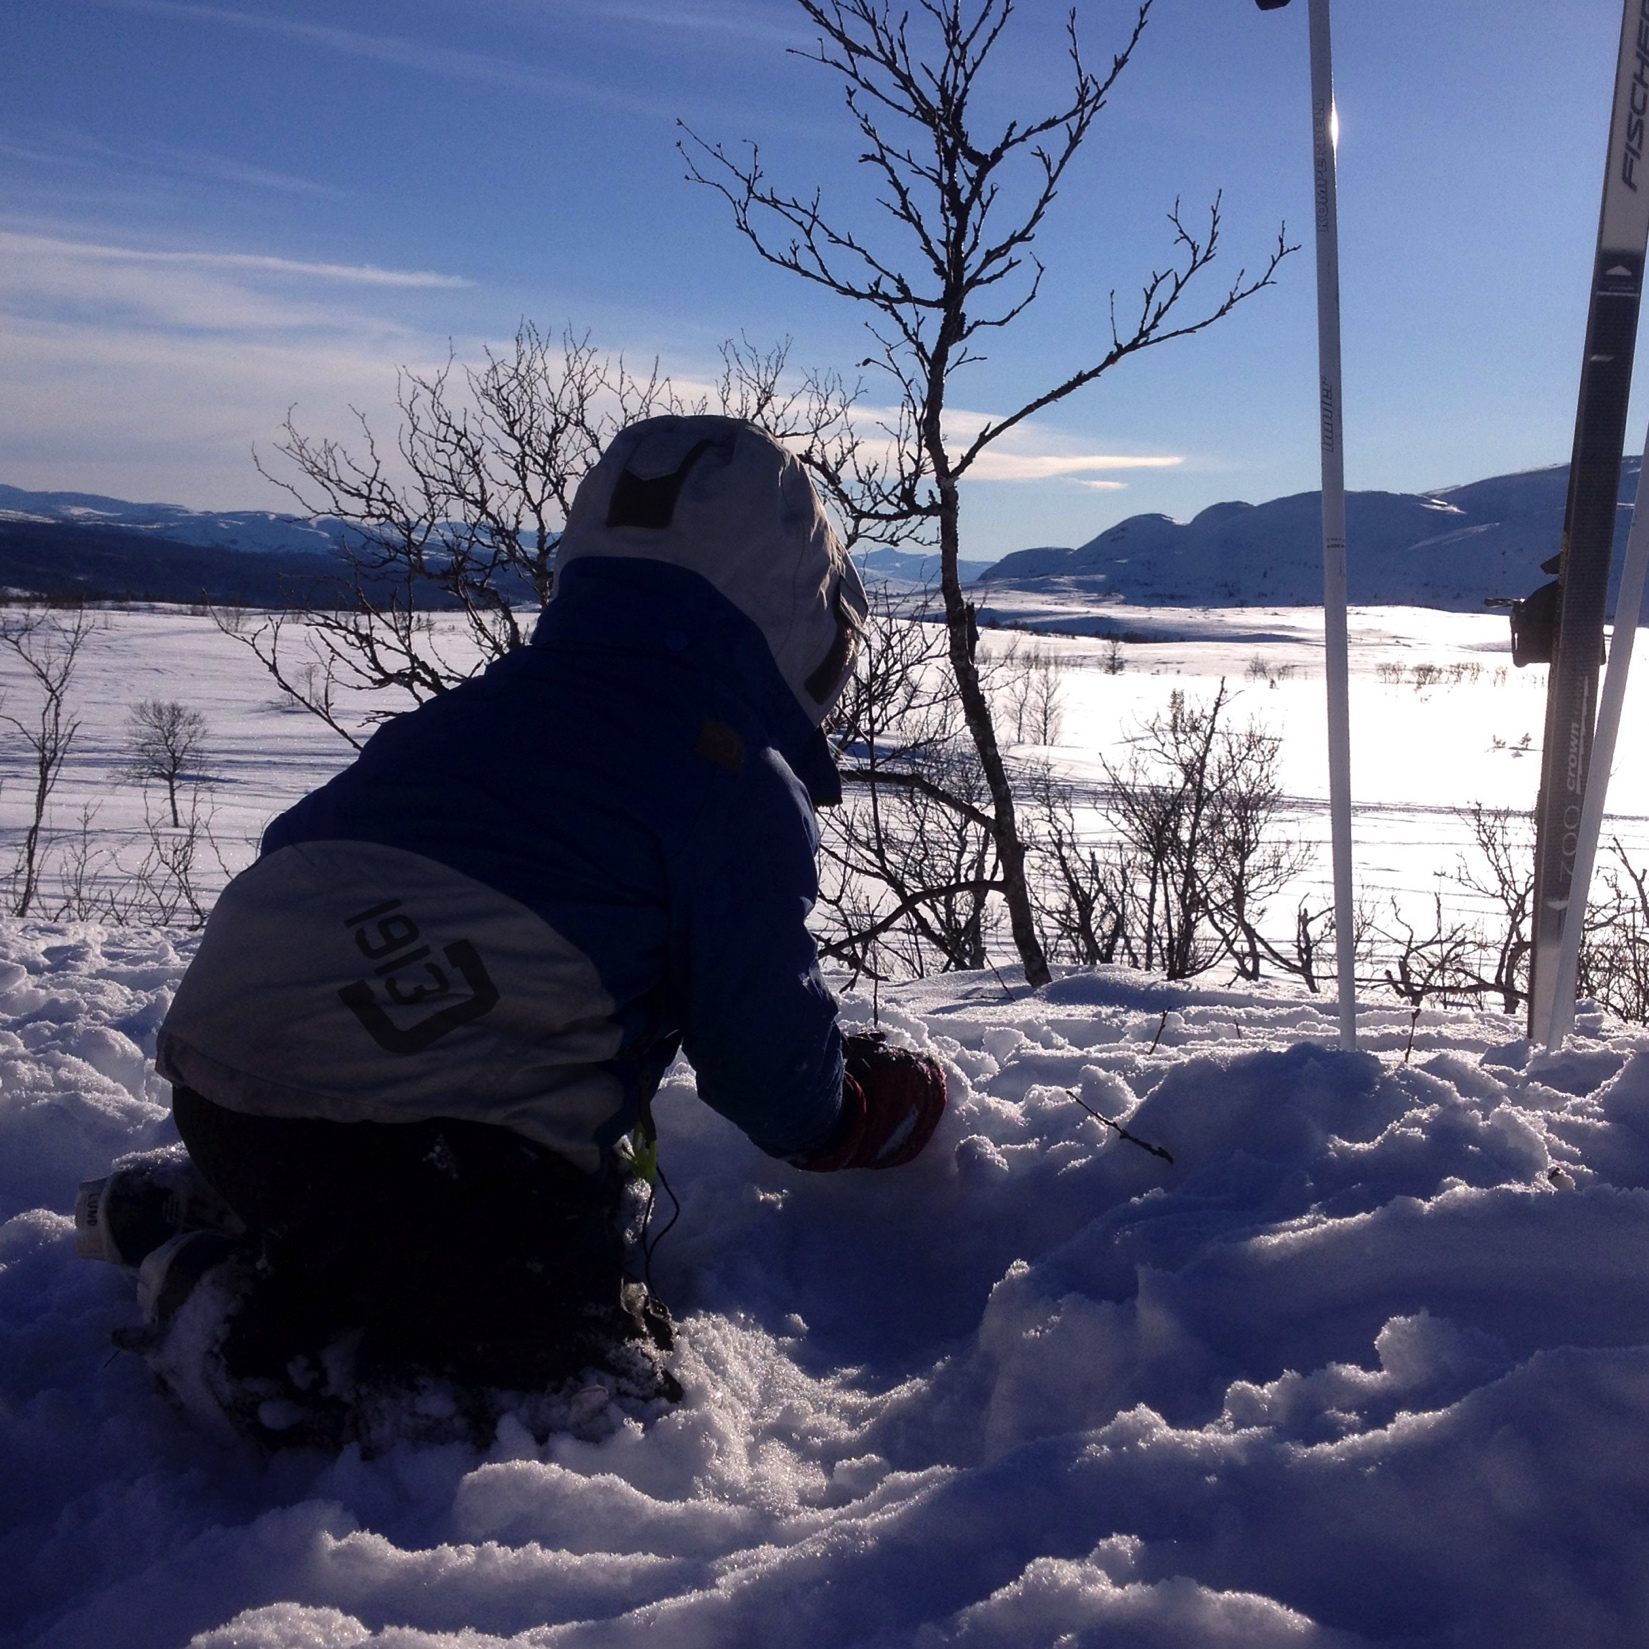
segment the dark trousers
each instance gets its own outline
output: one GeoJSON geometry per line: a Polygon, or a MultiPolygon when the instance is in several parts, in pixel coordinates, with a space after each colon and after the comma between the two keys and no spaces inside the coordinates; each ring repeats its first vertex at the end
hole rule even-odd
{"type": "Polygon", "coordinates": [[[544,1147],[503,1128],[450,1118],[397,1124],[258,1117],[231,1111],[186,1088],[176,1087],[173,1108],[178,1129],[193,1161],[263,1245],[265,1282],[231,1329],[232,1349],[246,1363],[282,1359],[350,1329],[362,1328],[367,1359],[499,1384],[540,1383],[584,1365],[594,1341],[624,1333],[623,1176],[615,1171],[593,1180],[544,1147]]]}

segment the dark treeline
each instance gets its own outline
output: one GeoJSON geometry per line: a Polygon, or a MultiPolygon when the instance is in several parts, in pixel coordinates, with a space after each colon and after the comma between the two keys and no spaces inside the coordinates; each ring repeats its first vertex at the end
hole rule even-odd
{"type": "MultiPolygon", "coordinates": [[[[323,607],[348,604],[349,565],[341,553],[249,552],[181,543],[127,529],[69,523],[0,520],[0,596],[13,601],[32,599],[54,603],[130,601],[249,606],[260,608],[323,607]]],[[[413,591],[413,606],[433,611],[455,604],[436,585],[426,582],[413,591]]],[[[532,591],[522,588],[522,604],[537,603],[532,591]]]]}

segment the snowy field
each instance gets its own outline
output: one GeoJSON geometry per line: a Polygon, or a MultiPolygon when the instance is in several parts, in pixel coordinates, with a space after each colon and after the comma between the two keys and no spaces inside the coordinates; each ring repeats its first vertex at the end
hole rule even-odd
{"type": "MultiPolygon", "coordinates": [[[[575,1395],[543,1441],[508,1415],[491,1450],[403,1443],[377,1458],[260,1457],[192,1431],[108,1336],[137,1317],[129,1281],[74,1254],[68,1214],[77,1180],[173,1135],[151,1061],[155,1030],[195,940],[180,930],[0,921],[0,1645],[86,1649],[481,1649],[492,1644],[718,1646],[1388,1646],[1417,1649],[1649,1643],[1649,1034],[1587,1014],[1564,1054],[1532,1053],[1503,1015],[1426,1011],[1413,1040],[1403,1006],[1365,1003],[1360,1054],[1334,1052],[1328,1007],[1287,986],[1163,985],[1115,968],[1069,975],[1031,995],[1013,977],[957,975],[880,993],[881,1026],[946,1061],[954,1104],[927,1155],[900,1173],[808,1177],[763,1158],[698,1102],[679,1068],[658,1101],[664,1165],[684,1210],[658,1254],[654,1279],[681,1319],[682,1405],[662,1412],[621,1412],[597,1388],[575,1395]],[[1115,1135],[1091,1111],[1169,1152],[1172,1165],[1115,1135]]],[[[1447,809],[1475,800],[1526,806],[1539,760],[1509,750],[1541,715],[1537,677],[1507,675],[1499,620],[1368,611],[1357,616],[1355,711],[1365,839],[1399,885],[1421,886],[1451,853],[1447,809]],[[1394,658],[1482,664],[1477,677],[1418,691],[1377,671],[1394,658]]],[[[272,691],[203,620],[117,614],[84,666],[84,751],[71,760],[62,805],[141,817],[141,796],[116,780],[121,721],[135,697],[177,697],[212,717],[222,836],[239,839],[348,755],[318,724],[270,705],[272,691]]],[[[1073,673],[1061,760],[1081,765],[1179,686],[1201,692],[1223,673],[1283,735],[1288,789],[1311,812],[1321,691],[1302,614],[1177,614],[1178,638],[1128,643],[1124,674],[1073,673]]],[[[1628,816],[1649,814],[1643,778],[1622,773],[1616,802],[1628,816]]],[[[0,803],[17,826],[19,763],[9,744],[0,803]]],[[[843,1017],[867,1024],[872,1003],[849,998],[843,1017]]]]}
{"type": "MultiPolygon", "coordinates": [[[[1469,831],[1456,812],[1474,804],[1529,811],[1538,785],[1546,671],[1512,669],[1505,616],[1452,614],[1413,608],[1365,608],[1351,613],[1353,757],[1359,894],[1376,910],[1395,897],[1409,909],[1425,905],[1468,847],[1469,831]]],[[[200,802],[213,842],[201,845],[200,875],[210,889],[248,862],[267,818],[349,760],[349,748],[316,719],[290,706],[244,648],[219,633],[209,619],[174,610],[101,613],[73,679],[71,699],[83,723],[54,800],[51,816],[62,837],[73,836],[89,810],[95,838],[142,835],[143,789],[121,777],[127,716],[138,698],[176,699],[207,715],[210,783],[200,802]]],[[[1312,609],[1104,609],[1026,596],[1011,616],[1036,627],[1096,626],[1125,633],[1122,674],[1105,674],[1105,642],[1080,636],[984,630],[986,652],[1039,647],[1069,666],[1062,678],[1063,728],[1057,748],[1020,750],[1025,759],[1047,758],[1078,783],[1103,783],[1099,756],[1124,760],[1129,737],[1179,689],[1205,700],[1226,680],[1234,722],[1256,720],[1280,737],[1287,829],[1319,849],[1299,889],[1321,903],[1328,883],[1326,758],[1319,616],[1312,609]]],[[[1605,841],[1618,835],[1630,853],[1649,859],[1649,765],[1622,759],[1612,786],[1605,841]]],[[[7,862],[27,820],[32,781],[17,737],[0,733],[0,866],[7,862]]],[[[0,650],[0,709],[28,721],[34,699],[15,661],[0,650]]],[[[1621,751],[1634,750],[1634,731],[1649,728],[1649,666],[1636,671],[1623,722],[1621,751]]],[[[1286,930],[1293,903],[1277,902],[1286,930]]],[[[1449,899],[1466,897],[1445,882],[1449,899]]]]}
{"type": "MultiPolygon", "coordinates": [[[[1349,615],[1354,823],[1359,895],[1377,909],[1394,897],[1408,909],[1425,903],[1468,846],[1470,830],[1456,814],[1472,805],[1531,812],[1538,789],[1546,681],[1545,667],[1513,668],[1505,614],[1464,615],[1414,608],[1358,608],[1349,615]]],[[[1175,687],[1207,701],[1222,677],[1235,695],[1230,714],[1239,725],[1253,719],[1281,738],[1281,777],[1291,831],[1320,848],[1309,883],[1320,901],[1329,883],[1326,731],[1320,614],[1310,609],[1101,609],[1054,598],[1020,597],[1003,616],[1045,632],[1031,643],[1069,662],[1063,747],[1047,754],[1075,779],[1103,780],[1096,754],[1116,760],[1133,728],[1164,706],[1175,687]],[[1121,676],[1102,673],[1107,643],[1058,631],[1098,627],[1102,634],[1124,634],[1121,676]]],[[[1649,727],[1649,670],[1640,667],[1631,679],[1603,840],[1617,836],[1638,862],[1649,855],[1649,767],[1626,754],[1649,727]]],[[[1027,644],[1022,631],[985,631],[991,644],[1027,644]]]]}

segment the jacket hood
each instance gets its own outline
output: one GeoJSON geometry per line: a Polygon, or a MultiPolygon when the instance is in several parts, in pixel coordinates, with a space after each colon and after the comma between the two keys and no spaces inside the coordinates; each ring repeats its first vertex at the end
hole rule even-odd
{"type": "Polygon", "coordinates": [[[579,486],[556,556],[557,592],[560,572],[580,560],[599,557],[653,560],[698,573],[759,629],[790,692],[816,726],[829,716],[850,676],[869,607],[858,572],[832,528],[803,466],[771,437],[749,422],[718,416],[665,416],[642,421],[621,431],[579,486]]]}

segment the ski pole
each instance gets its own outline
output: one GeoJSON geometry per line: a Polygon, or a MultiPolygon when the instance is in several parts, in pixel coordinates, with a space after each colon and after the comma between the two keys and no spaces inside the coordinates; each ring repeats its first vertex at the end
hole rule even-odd
{"type": "MultiPolygon", "coordinates": [[[[1569,907],[1555,979],[1547,1045],[1558,1048],[1573,1030],[1578,970],[1578,955],[1584,932],[1584,916],[1594,867],[1636,632],[1641,617],[1645,577],[1649,567],[1649,505],[1641,509],[1642,472],[1640,468],[1638,501],[1634,503],[1607,665],[1592,744],[1574,860],[1569,907]]],[[[1649,467],[1649,441],[1646,437],[1644,465],[1649,467]]]]}
{"type": "MultiPolygon", "coordinates": [[[[1333,881],[1341,1047],[1356,1046],[1355,943],[1353,908],[1346,545],[1336,168],[1337,122],[1333,93],[1330,0],[1308,0],[1315,187],[1324,589],[1324,632],[1333,881]]],[[[1261,10],[1282,9],[1290,0],[1255,0],[1261,10]]]]}

